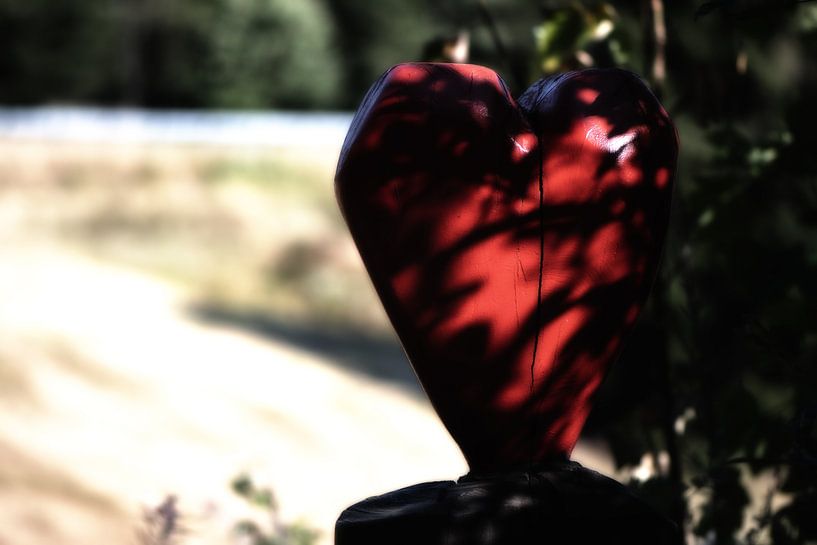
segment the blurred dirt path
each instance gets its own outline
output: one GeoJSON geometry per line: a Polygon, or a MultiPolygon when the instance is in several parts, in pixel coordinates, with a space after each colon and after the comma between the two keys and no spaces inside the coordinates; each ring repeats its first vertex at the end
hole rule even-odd
{"type": "Polygon", "coordinates": [[[428,407],[394,387],[341,371],[312,354],[225,328],[198,324],[185,313],[185,294],[177,288],[150,277],[48,247],[4,247],[0,254],[0,409],[0,543],[19,545],[44,543],[133,543],[141,505],[157,505],[167,493],[177,495],[190,528],[188,542],[224,542],[231,525],[251,511],[230,492],[229,483],[240,471],[248,471],[259,484],[272,485],[286,520],[303,519],[323,531],[323,543],[330,542],[332,524],[343,507],[365,496],[428,479],[455,477],[466,470],[458,451],[428,407]]]}
{"type": "MultiPolygon", "coordinates": [[[[332,524],[342,508],[363,497],[425,480],[455,478],[467,471],[461,455],[429,407],[396,387],[339,369],[327,360],[296,348],[227,328],[198,323],[186,312],[187,296],[180,288],[145,275],[48,246],[3,244],[0,248],[0,331],[0,545],[100,543],[134,544],[142,506],[156,506],[168,493],[177,495],[188,531],[185,543],[231,543],[230,527],[253,511],[230,492],[229,483],[239,472],[247,471],[258,484],[273,486],[285,521],[303,520],[322,531],[322,543],[331,543],[332,524]]],[[[578,459],[601,470],[607,469],[580,447],[578,459]]]]}

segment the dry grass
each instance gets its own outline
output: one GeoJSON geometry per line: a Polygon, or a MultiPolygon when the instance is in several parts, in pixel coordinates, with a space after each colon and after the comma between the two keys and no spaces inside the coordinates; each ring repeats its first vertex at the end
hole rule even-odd
{"type": "Polygon", "coordinates": [[[236,542],[231,528],[249,515],[228,484],[239,471],[250,470],[281,497],[281,518],[289,524],[302,519],[321,531],[321,544],[331,541],[333,521],[342,508],[361,497],[425,479],[453,477],[463,470],[459,454],[424,400],[393,338],[335,204],[332,180],[337,150],[224,149],[186,146],[137,147],[0,140],[0,395],[0,545],[30,545],[88,543],[137,544],[142,511],[174,493],[190,530],[179,543],[217,545],[236,542]],[[320,480],[320,494],[313,494],[314,480],[320,480]],[[420,439],[406,445],[405,434],[420,439]]]}
{"type": "Polygon", "coordinates": [[[205,305],[256,312],[302,322],[348,323],[350,318],[362,327],[381,331],[385,322],[335,205],[332,181],[336,150],[227,149],[187,146],[100,147],[89,144],[63,144],[5,141],[0,159],[0,231],[5,235],[67,245],[106,260],[135,266],[185,284],[205,305]]]}

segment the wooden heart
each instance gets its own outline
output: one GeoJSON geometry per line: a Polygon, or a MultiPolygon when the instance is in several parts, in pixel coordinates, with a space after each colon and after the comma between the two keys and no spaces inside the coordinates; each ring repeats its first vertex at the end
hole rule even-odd
{"type": "Polygon", "coordinates": [[[538,81],[515,102],[498,74],[483,66],[446,64],[403,64],[388,70],[370,90],[356,114],[340,155],[335,186],[340,206],[372,280],[415,371],[438,414],[462,450],[473,471],[489,471],[536,464],[570,454],[591,407],[592,398],[639,313],[655,275],[666,230],[677,151],[677,135],[665,111],[638,77],[622,70],[585,70],[538,81]]]}

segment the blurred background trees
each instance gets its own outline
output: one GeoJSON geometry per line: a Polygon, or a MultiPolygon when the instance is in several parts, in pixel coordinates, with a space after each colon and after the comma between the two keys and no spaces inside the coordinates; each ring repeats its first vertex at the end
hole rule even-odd
{"type": "Polygon", "coordinates": [[[536,4],[506,0],[491,3],[490,10],[506,40],[503,58],[498,58],[479,3],[469,0],[408,2],[385,0],[376,3],[353,0],[178,0],[169,3],[156,0],[89,0],[62,2],[1,0],[0,5],[0,77],[4,83],[0,93],[1,104],[82,103],[187,108],[258,108],[353,109],[368,86],[384,69],[400,61],[417,60],[427,42],[436,37],[472,29],[472,61],[504,65],[509,80],[525,85],[532,67],[531,29],[540,14],[536,4]]]}
{"type": "Polygon", "coordinates": [[[631,486],[706,543],[817,543],[817,155],[817,105],[817,2],[760,0],[603,2],[499,0],[173,0],[77,0],[65,2],[0,0],[0,103],[7,105],[75,104],[128,105],[162,108],[353,109],[371,82],[386,68],[400,62],[440,56],[428,46],[467,35],[471,62],[495,67],[517,93],[543,75],[585,66],[621,66],[641,73],[653,86],[677,124],[682,146],[669,244],[651,302],[629,346],[604,387],[585,434],[608,440],[620,468],[633,468],[631,486]]]}

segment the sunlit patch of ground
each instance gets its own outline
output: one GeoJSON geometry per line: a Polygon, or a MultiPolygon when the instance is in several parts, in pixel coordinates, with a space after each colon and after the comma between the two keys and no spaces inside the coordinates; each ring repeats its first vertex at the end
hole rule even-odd
{"type": "Polygon", "coordinates": [[[319,315],[328,321],[347,322],[350,316],[369,327],[382,327],[383,319],[366,278],[361,276],[357,257],[334,201],[332,183],[336,150],[226,150],[184,146],[102,147],[85,144],[42,144],[7,140],[0,143],[4,152],[0,158],[0,229],[24,230],[27,235],[71,245],[96,256],[131,265],[183,282],[203,300],[230,306],[249,307],[310,321],[319,315]]]}
{"type": "MultiPolygon", "coordinates": [[[[322,531],[322,543],[330,542],[333,522],[343,507],[365,496],[425,480],[457,477],[466,470],[458,451],[420,393],[389,331],[334,204],[331,183],[336,151],[226,150],[176,146],[134,148],[0,141],[0,400],[0,544],[135,543],[142,506],[159,504],[169,493],[177,496],[188,543],[232,543],[231,527],[252,512],[228,487],[241,471],[274,490],[285,521],[303,520],[322,531]]],[[[582,450],[586,464],[608,472],[611,468],[582,450]]]]}

